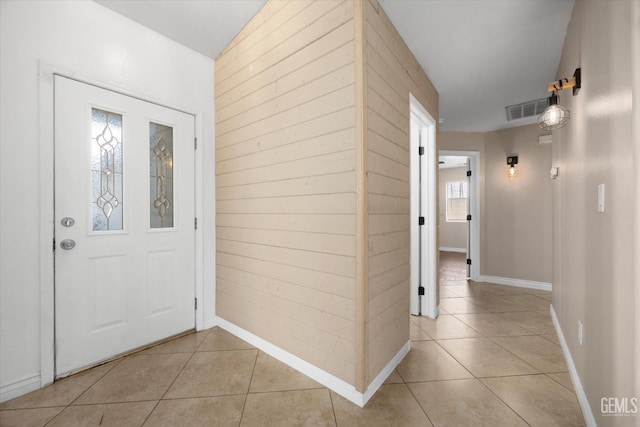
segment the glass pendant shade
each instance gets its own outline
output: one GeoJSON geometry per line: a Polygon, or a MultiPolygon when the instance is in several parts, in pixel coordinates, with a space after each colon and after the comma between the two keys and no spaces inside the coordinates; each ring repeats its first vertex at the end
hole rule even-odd
{"type": "Polygon", "coordinates": [[[550,104],[539,117],[538,120],[539,125],[542,129],[550,131],[564,127],[568,122],[570,118],[570,114],[569,110],[557,104],[557,97],[555,94],[550,97],[550,104]]]}

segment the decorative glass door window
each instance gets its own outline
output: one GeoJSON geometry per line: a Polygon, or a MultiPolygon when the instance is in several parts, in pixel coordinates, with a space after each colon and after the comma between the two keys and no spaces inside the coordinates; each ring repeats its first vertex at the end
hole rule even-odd
{"type": "Polygon", "coordinates": [[[92,107],[91,130],[92,134],[91,145],[92,200],[91,205],[92,231],[110,231],[123,229],[123,182],[122,115],[98,109],[92,107]]]}
{"type": "Polygon", "coordinates": [[[150,228],[172,228],[174,224],[173,173],[173,128],[171,127],[151,122],[149,127],[150,143],[150,228]]]}

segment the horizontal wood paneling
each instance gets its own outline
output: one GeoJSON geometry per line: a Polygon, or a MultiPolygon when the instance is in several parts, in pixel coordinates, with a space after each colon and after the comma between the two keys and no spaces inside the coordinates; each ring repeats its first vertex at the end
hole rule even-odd
{"type": "Polygon", "coordinates": [[[374,276],[370,277],[370,296],[373,298],[387,290],[389,287],[394,285],[403,281],[409,280],[410,276],[409,260],[407,258],[407,262],[399,265],[389,270],[381,272],[374,276]]]}
{"type": "MultiPolygon", "coordinates": [[[[260,12],[216,62],[215,82],[216,102],[216,204],[217,270],[216,313],[223,318],[350,383],[354,381],[355,336],[355,207],[355,93],[353,2],[340,0],[318,1],[296,1],[276,6],[267,2],[267,17],[260,12]]],[[[386,182],[387,190],[395,184],[386,182]]]]}
{"type": "MultiPolygon", "coordinates": [[[[326,312],[353,322],[354,320],[354,308],[352,299],[327,293],[322,291],[275,279],[223,266],[220,266],[218,277],[225,280],[238,283],[248,287],[253,287],[256,289],[274,296],[326,312]]],[[[353,338],[354,330],[350,328],[346,330],[334,331],[346,338],[353,338]]],[[[344,323],[337,328],[342,329],[346,327],[344,323]]]]}
{"type": "Polygon", "coordinates": [[[309,80],[303,85],[291,91],[275,97],[271,94],[265,94],[266,100],[259,99],[258,102],[265,101],[253,106],[251,100],[245,99],[235,104],[239,112],[235,115],[226,119],[221,115],[217,116],[216,132],[220,135],[243,127],[265,118],[287,111],[307,102],[314,100],[320,94],[325,94],[334,92],[345,87],[353,85],[354,77],[352,64],[348,63],[340,68],[334,70],[315,80],[309,80]]]}
{"type": "Polygon", "coordinates": [[[221,69],[218,77],[218,68],[216,67],[214,90],[221,95],[231,90],[254,75],[258,74],[299,51],[307,48],[310,44],[335,30],[352,19],[352,4],[348,1],[341,2],[327,13],[322,6],[335,6],[335,1],[328,0],[326,1],[315,1],[313,11],[324,14],[320,16],[315,16],[311,21],[303,22],[300,15],[296,21],[296,28],[303,28],[299,31],[294,33],[282,31],[277,31],[278,36],[283,40],[276,48],[266,51],[261,51],[257,49],[251,49],[237,59],[242,66],[236,69],[231,64],[221,69]],[[236,71],[231,73],[232,68],[236,71]]]}
{"type": "Polygon", "coordinates": [[[322,253],[349,256],[355,256],[354,241],[354,236],[340,235],[320,233],[310,233],[276,230],[270,230],[247,228],[240,228],[218,227],[217,234],[220,239],[278,247],[322,253]]]}
{"type": "MultiPolygon", "coordinates": [[[[272,311],[280,313],[303,325],[307,330],[311,329],[316,336],[306,340],[317,346],[319,342],[331,342],[332,354],[337,357],[349,360],[349,352],[344,352],[344,348],[349,346],[348,342],[353,341],[354,331],[352,321],[328,312],[322,308],[312,307],[305,303],[300,302],[300,299],[311,297],[301,288],[303,293],[295,299],[285,298],[279,295],[277,286],[271,287],[266,283],[252,277],[233,277],[234,280],[228,280],[220,277],[217,282],[222,292],[228,293],[255,305],[265,305],[272,311]]],[[[288,288],[291,294],[297,293],[295,288],[288,288]]],[[[324,299],[325,304],[331,304],[331,299],[324,299]]]]}
{"type": "Polygon", "coordinates": [[[260,156],[280,156],[286,160],[307,157],[297,147],[308,142],[309,153],[313,153],[318,149],[322,154],[339,150],[322,151],[317,145],[325,146],[326,140],[331,140],[333,144],[345,145],[349,144],[353,145],[353,132],[351,132],[352,137],[345,136],[345,138],[337,137],[334,134],[347,130],[353,130],[354,122],[354,108],[352,106],[345,109],[332,112],[277,131],[256,137],[231,146],[216,148],[216,161],[221,163],[221,167],[226,168],[225,160],[236,159],[241,165],[243,157],[260,156]],[[296,147],[284,147],[298,142],[296,147]]]}
{"type": "Polygon", "coordinates": [[[350,107],[354,105],[354,101],[353,84],[332,92],[321,94],[316,98],[279,113],[227,132],[223,134],[216,128],[216,142],[219,147],[224,147],[282,130],[300,123],[310,120],[350,107]]]}
{"type": "MultiPolygon", "coordinates": [[[[256,304],[248,302],[243,298],[217,290],[217,297],[223,299],[226,304],[217,306],[216,314],[221,317],[254,334],[316,366],[320,367],[335,376],[352,383],[354,376],[354,365],[349,361],[335,356],[322,348],[322,344],[309,343],[306,338],[312,334],[308,330],[290,327],[296,324],[296,320],[271,310],[263,304],[256,304]]],[[[349,355],[347,347],[344,354],[349,355]]]]}
{"type": "Polygon", "coordinates": [[[369,168],[368,181],[369,203],[369,377],[374,378],[409,339],[409,280],[410,272],[409,257],[410,253],[409,210],[410,206],[409,129],[410,93],[414,95],[437,121],[438,94],[391,23],[375,0],[368,0],[367,5],[367,76],[368,152],[369,168]]]}
{"type": "Polygon", "coordinates": [[[369,235],[369,255],[374,256],[406,247],[409,245],[409,236],[405,230],[397,232],[374,235],[369,235]]]}
{"type": "Polygon", "coordinates": [[[318,195],[336,193],[350,193],[355,191],[353,180],[353,172],[344,172],[328,175],[323,175],[282,180],[263,183],[248,184],[219,188],[218,200],[228,200],[295,196],[316,194],[318,195]]]}
{"type": "MultiPolygon", "coordinates": [[[[308,70],[310,78],[324,74],[329,70],[335,69],[340,65],[344,65],[341,60],[333,62],[329,61],[328,67],[319,66],[315,61],[324,62],[323,58],[328,57],[336,52],[343,53],[343,49],[348,49],[345,45],[353,47],[354,29],[351,21],[345,23],[314,41],[304,49],[300,50],[259,73],[255,73],[235,87],[223,94],[216,94],[216,108],[223,109],[262,89],[271,90],[274,96],[292,89],[301,85],[295,78],[298,71],[304,69],[301,73],[308,70]],[[319,67],[321,74],[314,74],[318,71],[309,71],[309,67],[319,67]],[[331,64],[337,64],[332,67],[331,64]]],[[[353,54],[349,55],[353,61],[353,54]]],[[[302,84],[306,83],[305,79],[302,84]]]]}
{"type": "MultiPolygon", "coordinates": [[[[245,225],[250,224],[252,228],[263,229],[273,229],[280,230],[336,234],[355,235],[355,219],[353,215],[316,215],[312,214],[290,215],[263,214],[258,216],[250,214],[218,214],[216,220],[218,226],[229,227],[239,227],[245,225]]],[[[387,231],[397,231],[391,229],[387,231]]]]}
{"type": "Polygon", "coordinates": [[[231,200],[219,200],[216,204],[216,211],[219,213],[242,214],[273,214],[277,213],[284,214],[355,214],[355,195],[351,193],[345,193],[343,194],[315,195],[251,199],[231,200]]]}
{"type": "MultiPolygon", "coordinates": [[[[354,299],[354,293],[353,286],[355,280],[351,277],[331,272],[315,270],[311,267],[322,268],[322,260],[311,265],[300,263],[293,264],[297,258],[285,259],[265,260],[248,256],[244,254],[239,254],[223,252],[227,248],[221,239],[221,250],[217,255],[218,266],[226,266],[240,270],[262,275],[272,278],[297,284],[331,294],[347,298],[354,299]]],[[[304,252],[299,255],[306,255],[304,252]]],[[[249,256],[253,254],[249,251],[249,256]]]]}
{"type": "Polygon", "coordinates": [[[391,214],[387,215],[371,214],[369,216],[369,236],[373,235],[399,231],[405,231],[409,230],[409,216],[402,214],[391,214]]]}

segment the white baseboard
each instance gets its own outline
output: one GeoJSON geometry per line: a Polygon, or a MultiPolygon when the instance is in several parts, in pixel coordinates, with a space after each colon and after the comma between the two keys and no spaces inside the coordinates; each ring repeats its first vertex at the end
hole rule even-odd
{"type": "Polygon", "coordinates": [[[221,318],[217,318],[217,325],[228,332],[247,342],[296,370],[309,377],[357,405],[363,407],[373,395],[400,362],[410,349],[410,342],[407,342],[402,348],[380,373],[368,387],[366,393],[361,393],[356,390],[354,386],[294,355],[235,325],[221,318]]]}
{"type": "Polygon", "coordinates": [[[570,352],[553,306],[552,304],[550,307],[550,312],[553,323],[558,336],[572,382],[583,416],[586,427],[597,427],[597,424],[578,374],[570,352]]]}
{"type": "Polygon", "coordinates": [[[531,281],[527,280],[518,279],[493,276],[480,275],[477,281],[482,282],[486,282],[503,285],[519,287],[548,291],[552,290],[552,283],[531,281]]]}
{"type": "Polygon", "coordinates": [[[37,374],[12,383],[0,386],[0,402],[7,401],[25,394],[38,389],[41,387],[41,379],[39,374],[37,374]]]}
{"type": "Polygon", "coordinates": [[[364,401],[363,405],[360,405],[361,407],[365,405],[399,364],[410,350],[411,346],[410,341],[407,341],[398,352],[369,385],[364,395],[364,401]]]}
{"type": "Polygon", "coordinates": [[[440,246],[439,251],[450,252],[461,253],[465,253],[466,255],[466,248],[461,248],[445,247],[441,247],[440,246]]]}
{"type": "Polygon", "coordinates": [[[204,330],[206,330],[216,326],[218,326],[218,319],[219,318],[215,317],[212,319],[208,319],[204,320],[203,329],[204,330]]]}

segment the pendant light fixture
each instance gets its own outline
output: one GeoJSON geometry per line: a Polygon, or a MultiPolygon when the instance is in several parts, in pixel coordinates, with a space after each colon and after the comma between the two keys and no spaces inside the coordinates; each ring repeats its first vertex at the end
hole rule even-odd
{"type": "Polygon", "coordinates": [[[543,129],[549,131],[564,127],[568,122],[570,118],[570,111],[558,104],[558,96],[553,92],[549,99],[549,105],[538,118],[539,126],[543,129]]]}
{"type": "Polygon", "coordinates": [[[558,97],[555,92],[570,88],[573,88],[573,95],[576,96],[581,86],[581,69],[577,68],[574,73],[573,77],[558,80],[548,84],[548,92],[553,93],[549,98],[549,105],[538,118],[539,126],[543,129],[548,131],[558,129],[564,127],[568,122],[570,118],[570,111],[558,104],[558,97]]]}

